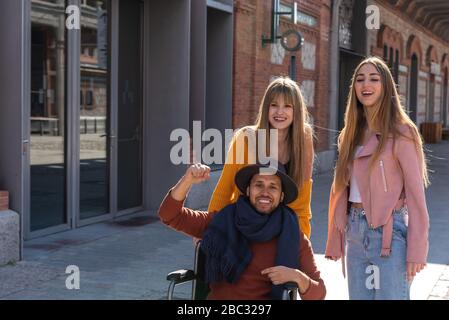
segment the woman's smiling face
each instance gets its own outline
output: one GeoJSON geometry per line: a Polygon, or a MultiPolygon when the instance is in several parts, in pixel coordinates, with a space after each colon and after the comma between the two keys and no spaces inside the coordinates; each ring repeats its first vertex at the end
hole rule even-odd
{"type": "Polygon", "coordinates": [[[270,103],[268,115],[269,122],[272,128],[280,130],[284,130],[288,128],[293,122],[293,118],[294,114],[293,105],[285,103],[284,95],[280,94],[274,98],[272,102],[270,103]]]}
{"type": "Polygon", "coordinates": [[[370,63],[365,63],[359,70],[355,77],[355,89],[358,100],[366,107],[370,107],[375,105],[379,100],[381,96],[382,89],[381,76],[379,72],[374,65],[370,63]]]}

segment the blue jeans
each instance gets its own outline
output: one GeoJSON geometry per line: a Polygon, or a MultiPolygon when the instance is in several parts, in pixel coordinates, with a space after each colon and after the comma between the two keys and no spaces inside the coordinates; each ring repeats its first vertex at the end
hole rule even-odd
{"type": "Polygon", "coordinates": [[[391,252],[388,257],[381,257],[382,239],[383,227],[373,229],[369,228],[363,209],[351,208],[349,213],[346,234],[347,256],[347,271],[348,279],[349,299],[354,300],[410,300],[410,288],[411,282],[409,283],[406,276],[407,222],[407,212],[406,208],[401,208],[393,213],[393,235],[392,239],[391,252]]]}

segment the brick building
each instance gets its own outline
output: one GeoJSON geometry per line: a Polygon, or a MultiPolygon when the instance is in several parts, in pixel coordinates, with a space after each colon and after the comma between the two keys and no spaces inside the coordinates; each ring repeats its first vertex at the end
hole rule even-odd
{"type": "MultiPolygon", "coordinates": [[[[292,54],[282,49],[279,43],[262,45],[262,36],[269,36],[272,5],[273,1],[249,0],[234,0],[235,32],[234,47],[233,120],[233,127],[240,127],[254,122],[263,93],[271,78],[281,74],[290,75],[292,61],[296,61],[296,81],[301,85],[308,109],[312,116],[316,134],[317,170],[326,170],[332,168],[335,152],[335,136],[342,127],[345,107],[350,81],[354,68],[365,56],[376,55],[384,58],[390,65],[405,106],[418,126],[425,122],[437,123],[448,126],[448,85],[449,47],[448,22],[443,18],[449,16],[449,1],[377,0],[324,0],[318,1],[304,0],[298,1],[298,23],[294,24],[290,15],[282,15],[280,19],[279,34],[288,29],[294,29],[300,32],[305,40],[301,51],[292,54]],[[379,11],[379,29],[367,29],[365,22],[371,15],[365,11],[372,5],[379,11]]],[[[281,12],[291,10],[293,1],[281,1],[281,12]]]]}
{"type": "MultiPolygon", "coordinates": [[[[289,29],[298,30],[304,39],[304,44],[299,52],[290,52],[283,49],[279,42],[262,44],[262,37],[270,37],[272,1],[248,0],[238,0],[233,3],[235,7],[234,68],[233,105],[233,124],[235,128],[254,123],[263,94],[272,77],[282,75],[291,75],[292,64],[296,70],[296,80],[300,85],[309,111],[317,127],[328,128],[328,123],[329,59],[329,39],[331,8],[331,1],[298,1],[298,23],[294,25],[291,15],[281,15],[278,35],[289,29]]],[[[316,129],[317,144],[316,148],[319,153],[319,164],[329,167],[331,156],[327,156],[327,164],[323,161],[329,147],[329,131],[316,129]]],[[[281,11],[286,12],[292,10],[293,1],[281,2],[281,11]]]]}
{"type": "Polygon", "coordinates": [[[371,54],[382,56],[392,67],[398,83],[400,92],[413,120],[419,125],[424,122],[441,122],[445,128],[448,124],[448,98],[449,44],[449,23],[442,18],[449,15],[449,3],[445,1],[373,1],[380,8],[381,27],[379,31],[369,32],[368,43],[371,54]]]}

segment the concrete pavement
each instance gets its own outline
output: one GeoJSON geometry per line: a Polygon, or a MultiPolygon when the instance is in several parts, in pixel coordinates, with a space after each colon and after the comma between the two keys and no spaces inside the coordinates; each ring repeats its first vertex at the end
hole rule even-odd
{"type": "MultiPolygon", "coordinates": [[[[154,213],[145,212],[131,217],[123,218],[119,221],[101,223],[25,242],[24,261],[0,268],[0,299],[164,299],[168,284],[165,277],[168,272],[181,268],[191,267],[193,262],[193,247],[191,239],[164,226],[154,217],[154,213]],[[74,264],[80,268],[80,290],[70,290],[66,288],[66,267],[74,264]]],[[[427,268],[416,277],[411,290],[412,299],[449,299],[449,196],[449,142],[444,140],[441,144],[427,145],[432,185],[426,192],[431,224],[429,262],[427,268]]],[[[331,174],[326,173],[314,176],[314,183],[312,201],[313,218],[312,223],[312,241],[318,265],[326,284],[328,292],[327,299],[348,299],[346,282],[342,275],[340,262],[326,261],[323,256],[327,233],[327,208],[331,174]]],[[[176,292],[176,298],[189,298],[190,285],[182,285],[176,292]]],[[[211,192],[210,185],[205,193],[211,192]]]]}

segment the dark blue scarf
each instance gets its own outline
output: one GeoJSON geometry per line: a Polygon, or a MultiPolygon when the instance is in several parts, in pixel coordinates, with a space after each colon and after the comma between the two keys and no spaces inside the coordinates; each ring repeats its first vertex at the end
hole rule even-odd
{"type": "MultiPolygon", "coordinates": [[[[284,204],[280,204],[271,214],[262,214],[257,212],[249,202],[248,198],[241,195],[237,202],[226,207],[214,216],[204,234],[201,247],[206,257],[205,268],[205,279],[207,283],[225,281],[235,283],[248,265],[252,258],[250,243],[255,242],[265,242],[278,237],[275,264],[297,269],[299,265],[299,226],[296,214],[284,204]]],[[[272,299],[282,299],[283,285],[272,285],[272,299]]]]}

